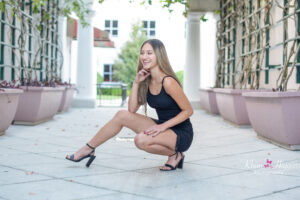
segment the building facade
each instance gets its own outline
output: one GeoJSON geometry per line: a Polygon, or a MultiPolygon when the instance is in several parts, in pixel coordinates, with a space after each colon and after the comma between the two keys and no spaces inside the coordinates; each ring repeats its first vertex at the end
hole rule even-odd
{"type": "MultiPolygon", "coordinates": [[[[130,38],[130,34],[132,31],[132,25],[139,22],[144,27],[143,30],[149,38],[156,38],[161,40],[165,44],[171,64],[175,72],[178,71],[183,70],[185,62],[185,49],[186,45],[185,38],[185,27],[186,19],[182,14],[183,8],[179,6],[170,14],[167,9],[163,8],[161,4],[157,2],[153,2],[151,6],[142,5],[138,2],[130,3],[129,1],[115,0],[110,0],[100,4],[95,1],[92,9],[96,12],[92,18],[92,26],[108,32],[110,40],[113,41],[115,48],[100,47],[93,47],[93,64],[96,69],[103,77],[105,81],[112,81],[113,69],[112,67],[118,57],[121,49],[130,38]]],[[[71,57],[70,64],[74,69],[77,64],[77,42],[73,40],[69,47],[71,52],[70,57],[71,57]]],[[[71,82],[76,83],[76,70],[72,70],[71,74],[71,82]]]]}

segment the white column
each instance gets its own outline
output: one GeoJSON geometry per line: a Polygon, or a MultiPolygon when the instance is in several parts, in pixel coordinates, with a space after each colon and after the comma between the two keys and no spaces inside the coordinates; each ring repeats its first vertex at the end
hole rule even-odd
{"type": "Polygon", "coordinates": [[[58,25],[59,29],[58,44],[59,44],[62,55],[61,59],[63,60],[58,61],[63,63],[63,65],[61,73],[61,77],[63,82],[69,82],[70,78],[69,74],[70,68],[69,61],[68,63],[69,58],[68,54],[67,35],[67,22],[66,17],[60,16],[59,19],[58,25]]]}
{"type": "Polygon", "coordinates": [[[92,62],[93,58],[92,51],[93,53],[93,42],[94,38],[93,33],[93,27],[91,24],[94,13],[93,10],[90,14],[85,17],[86,20],[90,25],[86,27],[82,27],[82,26],[78,20],[78,31],[77,36],[78,40],[77,61],[77,77],[76,86],[78,90],[77,94],[73,102],[73,107],[94,108],[96,105],[96,71],[95,67],[92,62]]]}
{"type": "Polygon", "coordinates": [[[205,18],[208,19],[206,22],[200,22],[200,58],[202,58],[200,62],[200,84],[201,88],[206,88],[213,87],[215,83],[216,73],[217,57],[218,59],[217,52],[218,54],[217,47],[216,39],[217,23],[217,15],[211,12],[205,14],[205,18]]]}
{"type": "Polygon", "coordinates": [[[193,107],[194,108],[198,108],[200,107],[200,103],[199,92],[198,90],[200,86],[200,19],[201,13],[189,13],[188,15],[187,30],[187,35],[186,40],[187,44],[186,49],[186,61],[184,69],[184,91],[187,96],[193,107]]]}

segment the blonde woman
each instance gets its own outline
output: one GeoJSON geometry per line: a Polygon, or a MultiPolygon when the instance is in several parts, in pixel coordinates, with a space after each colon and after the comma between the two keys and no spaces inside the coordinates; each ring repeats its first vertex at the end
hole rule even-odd
{"type": "Polygon", "coordinates": [[[89,159],[86,165],[88,167],[95,158],[95,148],[111,138],[117,135],[123,127],[127,127],[133,130],[136,134],[134,140],[136,147],[149,153],[169,156],[165,165],[159,168],[163,171],[168,171],[183,167],[184,156],[183,152],[189,148],[193,139],[193,129],[189,117],[193,114],[193,110],[169,62],[165,48],[162,42],[156,39],[151,39],[144,42],[141,47],[136,77],[133,83],[128,105],[128,110],[124,110],[118,111],[114,117],[105,125],[99,131],[88,143],[71,156],[67,155],[66,159],[77,162],[89,157],[89,159]],[[156,110],[158,116],[158,120],[136,113],[140,106],[144,105],[146,110],[147,103],[156,110]]]}

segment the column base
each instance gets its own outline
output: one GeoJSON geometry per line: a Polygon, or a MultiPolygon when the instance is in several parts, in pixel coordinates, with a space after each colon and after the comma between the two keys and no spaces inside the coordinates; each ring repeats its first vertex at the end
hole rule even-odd
{"type": "Polygon", "coordinates": [[[200,100],[195,100],[197,101],[190,101],[190,103],[193,109],[200,109],[201,108],[200,104],[200,100]]]}
{"type": "Polygon", "coordinates": [[[81,108],[95,108],[96,106],[96,99],[90,99],[74,98],[73,102],[72,103],[72,107],[81,108]]]}

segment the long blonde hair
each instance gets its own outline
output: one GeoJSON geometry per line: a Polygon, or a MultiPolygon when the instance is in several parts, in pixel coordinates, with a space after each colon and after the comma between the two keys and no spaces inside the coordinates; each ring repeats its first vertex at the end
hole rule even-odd
{"type": "MultiPolygon", "coordinates": [[[[142,49],[145,44],[149,43],[152,47],[156,56],[158,65],[163,72],[169,76],[172,76],[180,85],[180,82],[177,77],[170,64],[165,47],[163,43],[160,40],[156,39],[150,39],[145,41],[142,45],[140,49],[142,49]]],[[[140,105],[144,105],[145,112],[146,114],[147,108],[147,94],[151,78],[149,75],[144,81],[140,83],[138,91],[138,104],[140,105]]],[[[141,60],[139,59],[138,63],[137,72],[141,70],[143,67],[141,60]]]]}

